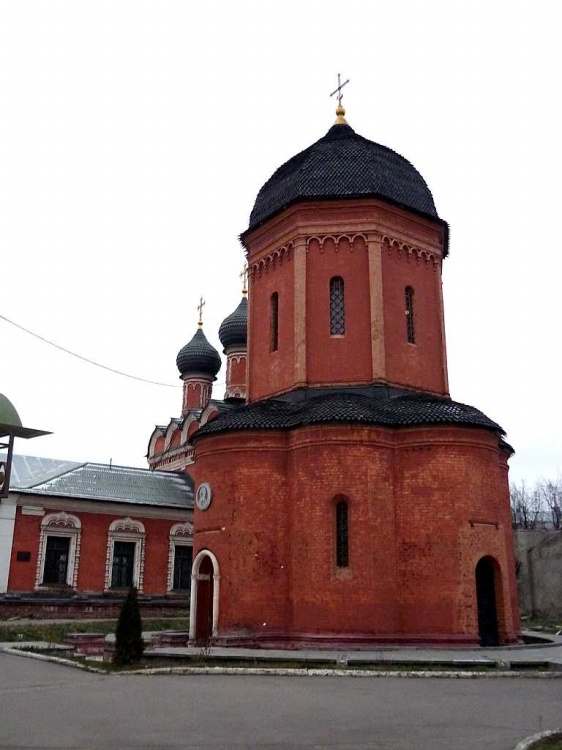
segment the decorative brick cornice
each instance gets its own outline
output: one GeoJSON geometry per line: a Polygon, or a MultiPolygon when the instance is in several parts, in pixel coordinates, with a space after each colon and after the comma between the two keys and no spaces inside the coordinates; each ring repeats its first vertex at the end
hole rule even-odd
{"type": "Polygon", "coordinates": [[[257,275],[259,277],[263,274],[275,269],[279,264],[279,266],[290,259],[293,251],[293,242],[288,242],[287,244],[270,252],[258,261],[252,263],[248,270],[250,277],[253,278],[257,275]]]}
{"type": "Polygon", "coordinates": [[[325,243],[329,240],[333,242],[335,252],[338,253],[343,245],[342,241],[346,240],[346,247],[352,252],[359,247],[358,239],[362,239],[361,249],[367,249],[367,235],[361,232],[356,233],[350,233],[318,235],[313,235],[307,238],[306,243],[306,251],[309,252],[311,242],[315,241],[318,242],[320,252],[323,253],[325,248],[325,243]]]}
{"type": "Polygon", "coordinates": [[[392,255],[394,251],[398,258],[404,258],[409,262],[414,259],[418,266],[423,262],[427,266],[432,265],[435,271],[439,266],[439,259],[438,255],[430,251],[422,249],[387,235],[382,235],[382,242],[387,251],[388,255],[392,255]]]}

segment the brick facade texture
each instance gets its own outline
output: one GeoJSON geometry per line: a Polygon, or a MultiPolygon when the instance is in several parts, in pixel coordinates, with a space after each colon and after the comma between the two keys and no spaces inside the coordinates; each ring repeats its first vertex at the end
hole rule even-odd
{"type": "MultiPolygon", "coordinates": [[[[493,568],[500,643],[517,642],[519,626],[507,477],[507,451],[493,431],[457,425],[379,428],[357,424],[327,425],[206,435],[195,440],[194,480],[211,483],[214,497],[209,510],[195,510],[194,556],[209,550],[217,559],[213,585],[219,589],[214,635],[216,643],[337,645],[391,642],[479,643],[479,631],[475,568],[481,558],[489,557],[493,568]],[[343,499],[348,503],[349,565],[338,566],[336,556],[336,504],[343,499]]],[[[248,350],[248,402],[270,398],[298,388],[343,387],[376,384],[448,396],[441,276],[444,245],[443,225],[373,199],[300,203],[288,208],[245,237],[250,275],[248,350]],[[345,290],[345,335],[333,336],[330,330],[330,278],[342,277],[345,290]],[[415,344],[407,339],[405,288],[414,290],[415,344]],[[272,352],[271,297],[278,294],[278,349],[272,352]]],[[[206,618],[198,611],[195,630],[206,618]]],[[[207,573],[200,586],[209,586],[207,573]]]]}
{"type": "MultiPolygon", "coordinates": [[[[89,513],[71,510],[71,513],[79,518],[82,524],[80,557],[78,567],[77,591],[81,593],[100,593],[104,592],[109,527],[112,522],[124,517],[123,515],[89,513]]],[[[22,507],[17,507],[8,588],[8,593],[34,592],[37,569],[42,516],[22,514],[22,507]],[[17,561],[17,551],[28,551],[32,554],[28,561],[17,561]]],[[[145,528],[145,554],[143,591],[145,595],[167,595],[169,547],[169,537],[171,526],[179,521],[140,517],[145,528]]],[[[45,514],[60,512],[60,507],[55,502],[50,506],[47,501],[43,507],[45,514]]]]}
{"type": "Polygon", "coordinates": [[[277,433],[218,436],[199,441],[195,469],[197,482],[212,479],[215,500],[206,512],[195,511],[195,554],[204,549],[211,550],[220,563],[219,636],[226,640],[285,641],[407,640],[459,642],[478,642],[478,629],[474,572],[479,558],[490,555],[498,562],[499,620],[501,642],[515,642],[519,630],[505,464],[496,438],[483,430],[450,428],[387,430],[354,426],[333,426],[277,433]],[[349,507],[349,567],[339,569],[336,563],[335,503],[343,496],[349,507]]]}

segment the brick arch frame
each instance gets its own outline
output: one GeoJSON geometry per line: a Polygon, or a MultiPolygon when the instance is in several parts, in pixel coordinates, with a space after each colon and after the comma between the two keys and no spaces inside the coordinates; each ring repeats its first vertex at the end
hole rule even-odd
{"type": "Polygon", "coordinates": [[[196,635],[197,599],[197,584],[201,563],[206,557],[210,558],[213,568],[213,604],[212,637],[216,636],[218,632],[219,598],[220,590],[220,570],[218,561],[214,553],[207,549],[203,549],[198,552],[193,562],[190,604],[190,613],[189,636],[190,641],[194,640],[196,635]]]}

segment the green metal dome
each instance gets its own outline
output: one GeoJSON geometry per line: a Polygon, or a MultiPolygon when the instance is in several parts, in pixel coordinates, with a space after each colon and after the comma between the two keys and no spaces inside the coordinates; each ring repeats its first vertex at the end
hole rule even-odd
{"type": "Polygon", "coordinates": [[[0,393],[0,424],[22,428],[22,422],[16,409],[7,397],[0,393]]]}

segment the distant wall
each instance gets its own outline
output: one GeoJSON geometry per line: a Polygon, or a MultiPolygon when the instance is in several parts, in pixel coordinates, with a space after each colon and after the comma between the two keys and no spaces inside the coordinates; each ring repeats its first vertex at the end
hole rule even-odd
{"type": "Polygon", "coordinates": [[[516,530],[514,535],[520,610],[521,614],[529,616],[534,615],[552,618],[562,618],[562,530],[516,530]]]}

